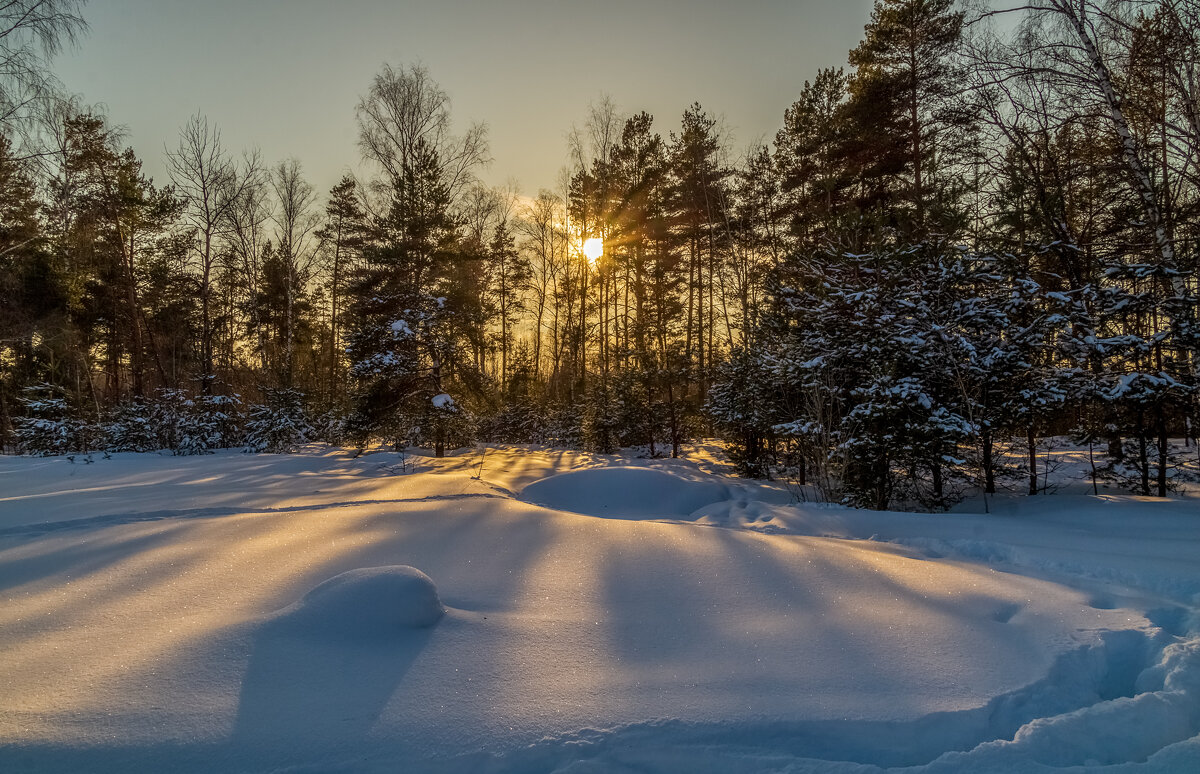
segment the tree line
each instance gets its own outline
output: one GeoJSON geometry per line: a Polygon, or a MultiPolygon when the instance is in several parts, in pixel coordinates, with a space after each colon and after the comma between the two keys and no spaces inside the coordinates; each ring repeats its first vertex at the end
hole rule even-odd
{"type": "MultiPolygon", "coordinates": [[[[830,499],[881,509],[898,503],[942,507],[969,485],[991,492],[1019,474],[1031,493],[1044,490],[1047,439],[1069,433],[1095,448],[1095,471],[1144,493],[1164,494],[1181,473],[1176,445],[1195,425],[1200,3],[1195,0],[1035,0],[1009,12],[939,0],[878,0],[847,67],[822,69],[804,83],[773,141],[737,153],[718,119],[696,103],[665,133],[645,111],[627,115],[602,99],[570,137],[569,158],[558,187],[529,197],[483,185],[477,175],[490,158],[485,126],[454,127],[447,96],[423,67],[382,67],[355,110],[365,172],[318,194],[295,159],[268,165],[257,152],[232,153],[203,114],[189,120],[166,159],[170,179],[155,184],[107,118],[71,100],[46,100],[26,119],[5,119],[0,153],[0,437],[5,447],[49,453],[88,448],[287,448],[303,440],[430,445],[437,453],[475,440],[552,443],[673,455],[692,437],[721,433],[744,473],[786,476],[830,499]],[[594,237],[605,249],[593,262],[582,249],[594,237]]],[[[25,3],[66,13],[75,23],[43,29],[42,45],[79,30],[78,3],[25,3]]]]}

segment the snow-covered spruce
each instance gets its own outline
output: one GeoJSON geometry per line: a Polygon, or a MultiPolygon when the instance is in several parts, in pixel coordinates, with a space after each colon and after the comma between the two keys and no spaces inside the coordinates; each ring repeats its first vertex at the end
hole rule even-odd
{"type": "Polygon", "coordinates": [[[256,404],[249,407],[246,425],[246,447],[249,452],[287,453],[293,451],[300,445],[315,439],[316,431],[308,419],[304,404],[304,396],[300,391],[293,389],[268,389],[264,392],[267,402],[263,405],[256,404]]]}
{"type": "Polygon", "coordinates": [[[145,452],[156,451],[163,448],[161,438],[163,434],[156,424],[153,404],[143,399],[135,398],[116,406],[110,413],[103,427],[106,450],[113,452],[145,452]]]}
{"type": "Polygon", "coordinates": [[[21,399],[22,415],[17,417],[14,422],[18,449],[21,453],[37,456],[47,456],[92,451],[96,433],[94,423],[87,420],[80,411],[70,405],[62,389],[48,384],[39,384],[26,389],[21,399]]]}
{"type": "Polygon", "coordinates": [[[158,392],[151,411],[152,421],[159,434],[160,448],[170,449],[177,456],[209,454],[218,449],[235,445],[241,441],[240,397],[236,395],[192,395],[182,390],[164,389],[158,392]]]}

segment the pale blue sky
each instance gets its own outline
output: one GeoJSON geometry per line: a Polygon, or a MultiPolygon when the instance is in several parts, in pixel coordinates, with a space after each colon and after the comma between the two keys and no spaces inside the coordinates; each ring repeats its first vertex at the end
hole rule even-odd
{"type": "Polygon", "coordinates": [[[738,148],[777,131],[784,111],[818,67],[842,65],[868,19],[872,0],[609,0],[605,2],[511,0],[507,2],[395,0],[92,0],[84,9],[92,31],[78,48],[59,57],[55,68],[70,91],[107,106],[111,120],[128,128],[128,138],[156,179],[163,179],[162,147],[176,144],[179,127],[198,109],[220,126],[226,146],[236,151],[257,144],[268,163],[293,155],[301,160],[311,182],[325,192],[346,169],[359,164],[353,108],[382,63],[422,62],[452,98],[456,126],[478,119],[488,123],[494,161],[483,177],[495,185],[515,178],[526,195],[554,185],[559,168],[566,162],[566,132],[585,119],[589,103],[607,92],[623,111],[648,110],[663,136],[676,127],[683,110],[694,100],[723,119],[738,148]]]}

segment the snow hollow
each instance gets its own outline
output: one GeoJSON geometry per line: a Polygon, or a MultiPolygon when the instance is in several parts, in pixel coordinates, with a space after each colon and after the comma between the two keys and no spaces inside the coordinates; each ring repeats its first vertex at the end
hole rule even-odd
{"type": "Polygon", "coordinates": [[[343,450],[316,446],[294,455],[220,453],[204,457],[116,454],[87,465],[61,458],[0,457],[0,772],[244,771],[629,772],[1200,772],[1200,509],[1192,492],[1165,500],[1111,494],[1000,498],[945,514],[882,513],[794,503],[784,487],[732,478],[717,449],[698,444],[681,460],[650,460],[531,447],[490,447],[441,458],[377,452],[355,459],[343,450]]]}

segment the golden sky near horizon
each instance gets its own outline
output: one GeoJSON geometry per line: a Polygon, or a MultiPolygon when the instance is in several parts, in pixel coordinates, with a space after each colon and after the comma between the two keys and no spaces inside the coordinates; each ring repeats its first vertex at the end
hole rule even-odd
{"type": "Polygon", "coordinates": [[[696,100],[723,122],[736,154],[755,141],[770,140],[781,124],[784,111],[820,66],[842,66],[869,18],[871,0],[610,0],[606,1],[348,0],[339,3],[293,0],[92,0],[83,10],[91,31],[76,48],[58,57],[55,68],[67,88],[88,103],[102,103],[113,122],[127,127],[127,138],[156,180],[164,179],[163,146],[175,147],[180,126],[198,110],[220,127],[226,147],[236,153],[257,145],[267,163],[290,157],[300,158],[307,178],[323,193],[347,170],[360,165],[353,108],[382,64],[422,63],[452,99],[456,128],[477,120],[487,122],[493,162],[482,178],[493,185],[515,182],[527,196],[557,185],[558,170],[567,162],[567,133],[585,121],[589,105],[607,93],[622,112],[649,111],[663,137],[676,127],[685,108],[696,100]]]}

